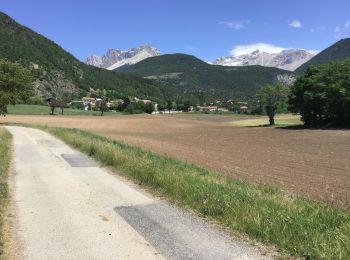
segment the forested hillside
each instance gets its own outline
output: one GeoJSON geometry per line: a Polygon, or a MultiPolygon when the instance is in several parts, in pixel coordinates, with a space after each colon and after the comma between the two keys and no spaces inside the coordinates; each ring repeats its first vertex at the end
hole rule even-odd
{"type": "Polygon", "coordinates": [[[343,39],[337,42],[319,53],[310,60],[295,70],[296,73],[299,74],[303,73],[306,69],[308,67],[311,65],[317,65],[326,64],[334,61],[348,59],[346,58],[350,58],[350,38],[346,38],[348,39],[343,39]]]}
{"type": "Polygon", "coordinates": [[[211,65],[191,55],[179,54],[169,54],[148,58],[136,64],[119,68],[115,71],[123,72],[150,79],[155,79],[160,83],[175,87],[185,92],[190,93],[201,92],[211,96],[220,97],[244,97],[254,95],[263,85],[277,83],[281,80],[289,79],[294,73],[276,68],[257,66],[234,67],[211,65]]]}
{"type": "Polygon", "coordinates": [[[177,93],[176,89],[163,86],[151,80],[148,80],[125,74],[117,74],[113,72],[87,65],[81,62],[52,41],[33,31],[19,24],[5,14],[0,12],[0,59],[6,59],[14,62],[18,61],[27,67],[31,68],[36,79],[39,92],[45,93],[50,91],[50,89],[58,85],[70,86],[81,91],[87,91],[91,88],[96,89],[105,89],[118,96],[126,95],[130,95],[149,98],[154,97],[164,99],[172,97],[177,93]]]}

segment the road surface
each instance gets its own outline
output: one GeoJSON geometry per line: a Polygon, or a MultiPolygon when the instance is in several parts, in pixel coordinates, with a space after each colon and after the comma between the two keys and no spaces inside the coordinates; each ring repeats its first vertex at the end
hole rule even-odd
{"type": "Polygon", "coordinates": [[[16,244],[15,259],[61,259],[209,259],[266,259],[254,248],[245,243],[233,240],[213,226],[194,216],[153,197],[127,181],[103,168],[86,156],[68,146],[59,140],[40,130],[13,126],[7,126],[14,138],[14,162],[11,182],[14,216],[14,229],[16,244]]]}

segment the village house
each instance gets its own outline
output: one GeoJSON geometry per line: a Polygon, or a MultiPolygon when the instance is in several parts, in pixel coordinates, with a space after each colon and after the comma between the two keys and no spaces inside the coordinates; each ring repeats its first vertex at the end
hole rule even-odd
{"type": "Polygon", "coordinates": [[[84,109],[87,110],[91,110],[95,108],[96,108],[98,102],[102,100],[101,98],[84,97],[82,99],[84,105],[84,109]]]}
{"type": "Polygon", "coordinates": [[[150,100],[140,100],[145,104],[148,104],[153,102],[150,100]]]}
{"type": "Polygon", "coordinates": [[[240,111],[245,112],[247,111],[249,107],[248,108],[248,103],[246,102],[237,102],[239,105],[240,111]]]}
{"type": "Polygon", "coordinates": [[[210,106],[197,106],[197,109],[199,109],[199,111],[205,112],[205,111],[209,112],[213,112],[218,110],[218,106],[208,105],[210,106]]]}
{"type": "Polygon", "coordinates": [[[142,100],[136,97],[135,96],[132,100],[132,101],[137,102],[144,102],[142,103],[147,104],[152,103],[152,101],[151,100],[147,100],[146,98],[146,100],[142,100]]]}

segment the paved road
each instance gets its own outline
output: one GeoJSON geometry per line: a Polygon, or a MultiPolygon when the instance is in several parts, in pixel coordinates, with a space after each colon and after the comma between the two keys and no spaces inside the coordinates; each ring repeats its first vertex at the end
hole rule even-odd
{"type": "Polygon", "coordinates": [[[11,126],[6,128],[14,135],[14,170],[11,187],[13,195],[15,222],[14,227],[17,244],[16,255],[17,259],[85,259],[224,259],[258,259],[263,258],[255,249],[243,243],[232,240],[214,227],[193,216],[152,197],[131,184],[100,167],[93,161],[45,132],[35,129],[11,126]]]}

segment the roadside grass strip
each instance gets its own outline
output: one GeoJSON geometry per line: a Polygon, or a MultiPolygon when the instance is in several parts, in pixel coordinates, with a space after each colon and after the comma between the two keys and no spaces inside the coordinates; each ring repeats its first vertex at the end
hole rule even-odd
{"type": "Polygon", "coordinates": [[[200,215],[216,222],[228,230],[233,234],[276,246],[280,250],[295,256],[313,259],[350,259],[350,212],[319,203],[308,201],[286,193],[277,188],[252,184],[224,177],[203,168],[138,148],[84,131],[75,129],[51,128],[42,128],[72,146],[94,158],[103,164],[112,168],[155,193],[182,207],[192,210],[200,215]]]}
{"type": "Polygon", "coordinates": [[[0,259],[4,259],[4,255],[5,251],[4,246],[6,236],[4,228],[4,220],[9,198],[9,192],[7,182],[8,173],[10,165],[11,159],[11,143],[12,137],[5,129],[0,127],[0,259]]]}
{"type": "MultiPolygon", "coordinates": [[[[34,105],[18,104],[16,105],[9,105],[8,107],[8,111],[10,115],[49,115],[51,111],[50,112],[50,107],[41,105],[34,105]]],[[[66,108],[64,110],[64,116],[72,115],[73,116],[98,116],[100,115],[100,111],[87,111],[78,109],[66,108]]],[[[104,115],[111,116],[118,116],[123,114],[119,112],[109,112],[105,111],[104,115]]],[[[61,110],[60,108],[56,108],[55,113],[55,115],[60,116],[61,116],[61,110]]]]}

